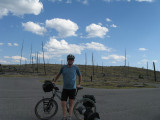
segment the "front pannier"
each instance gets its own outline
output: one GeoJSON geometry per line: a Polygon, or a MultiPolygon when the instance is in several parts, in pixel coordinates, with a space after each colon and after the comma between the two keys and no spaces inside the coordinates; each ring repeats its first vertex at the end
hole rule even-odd
{"type": "Polygon", "coordinates": [[[51,92],[52,91],[54,87],[52,82],[47,80],[46,80],[42,86],[44,92],[51,92]]]}
{"type": "Polygon", "coordinates": [[[96,101],[94,95],[83,95],[83,98],[85,98],[89,99],[93,101],[93,103],[89,102],[91,101],[87,101],[83,102],[83,105],[86,107],[91,107],[91,108],[95,106],[92,104],[97,102],[96,101]]]}

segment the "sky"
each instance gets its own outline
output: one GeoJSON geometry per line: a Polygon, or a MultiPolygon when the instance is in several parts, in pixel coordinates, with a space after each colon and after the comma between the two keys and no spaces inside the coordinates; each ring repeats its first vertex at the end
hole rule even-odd
{"type": "Polygon", "coordinates": [[[87,62],[88,66],[92,64],[92,53],[93,55],[95,65],[114,66],[123,66],[125,63],[125,50],[126,52],[126,64],[133,67],[142,67],[146,68],[148,63],[148,67],[152,70],[153,62],[154,61],[158,70],[160,70],[159,50],[160,40],[160,0],[13,0],[0,0],[0,64],[20,64],[21,52],[22,50],[22,64],[31,63],[31,59],[36,63],[36,55],[40,56],[39,62],[43,63],[42,43],[46,63],[57,64],[66,63],[66,56],[69,54],[74,54],[76,58],[75,60],[75,64],[84,64],[87,62]]]}

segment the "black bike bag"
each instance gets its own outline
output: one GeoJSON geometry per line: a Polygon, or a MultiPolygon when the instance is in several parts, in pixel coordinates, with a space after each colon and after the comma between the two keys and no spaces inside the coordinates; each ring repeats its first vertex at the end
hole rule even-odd
{"type": "Polygon", "coordinates": [[[47,80],[46,80],[42,86],[44,92],[51,92],[52,91],[54,87],[52,82],[47,80]]]}
{"type": "MultiPolygon", "coordinates": [[[[83,98],[86,98],[92,100],[95,104],[96,102],[94,95],[83,95],[83,98]]],[[[89,102],[90,101],[87,101],[83,102],[83,105],[86,107],[94,107],[93,103],[89,102]]]]}

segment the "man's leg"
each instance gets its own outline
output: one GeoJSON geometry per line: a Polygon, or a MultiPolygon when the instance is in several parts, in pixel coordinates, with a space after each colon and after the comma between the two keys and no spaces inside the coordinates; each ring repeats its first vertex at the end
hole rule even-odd
{"type": "Polygon", "coordinates": [[[63,114],[63,117],[66,117],[66,101],[61,101],[63,114]]]}
{"type": "Polygon", "coordinates": [[[72,115],[74,103],[74,99],[69,99],[69,114],[70,118],[72,115]]]}
{"type": "Polygon", "coordinates": [[[66,117],[66,103],[68,96],[67,90],[63,89],[61,97],[61,103],[62,107],[63,117],[67,118],[66,117]]]}
{"type": "Polygon", "coordinates": [[[76,89],[72,89],[70,92],[69,97],[69,114],[70,118],[72,115],[74,104],[75,97],[76,93],[76,89]]]}

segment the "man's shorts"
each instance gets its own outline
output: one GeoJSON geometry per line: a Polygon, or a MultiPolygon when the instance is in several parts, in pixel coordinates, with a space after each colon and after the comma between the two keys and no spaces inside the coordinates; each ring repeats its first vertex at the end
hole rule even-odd
{"type": "Polygon", "coordinates": [[[61,96],[61,101],[67,101],[68,97],[70,98],[68,99],[73,99],[74,101],[76,94],[76,89],[63,89],[61,96]]]}

